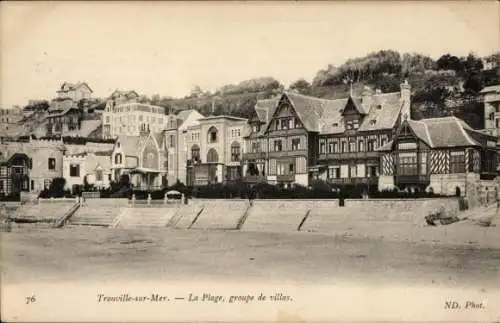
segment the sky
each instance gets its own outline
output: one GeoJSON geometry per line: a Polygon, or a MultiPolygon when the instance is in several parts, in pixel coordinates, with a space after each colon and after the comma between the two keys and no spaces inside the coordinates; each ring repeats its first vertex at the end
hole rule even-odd
{"type": "Polygon", "coordinates": [[[94,91],[94,97],[107,97],[114,89],[135,90],[140,94],[182,97],[189,94],[194,85],[212,91],[225,84],[232,84],[255,77],[272,76],[287,85],[301,77],[311,81],[318,70],[326,68],[328,64],[339,65],[349,58],[362,56],[381,49],[392,49],[402,52],[418,52],[437,58],[446,52],[462,56],[472,52],[484,56],[500,50],[500,1],[426,2],[289,2],[90,2],[10,2],[0,2],[0,106],[26,105],[29,99],[52,99],[63,82],[86,81],[94,91]]]}

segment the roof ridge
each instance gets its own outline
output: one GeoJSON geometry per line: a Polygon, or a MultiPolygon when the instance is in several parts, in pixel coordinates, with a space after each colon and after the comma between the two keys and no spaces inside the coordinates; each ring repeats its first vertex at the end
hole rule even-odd
{"type": "Polygon", "coordinates": [[[460,119],[453,117],[454,118],[456,123],[459,127],[461,131],[465,137],[472,145],[476,145],[477,143],[478,142],[474,142],[467,132],[465,130],[463,126],[459,121],[460,119]]]}

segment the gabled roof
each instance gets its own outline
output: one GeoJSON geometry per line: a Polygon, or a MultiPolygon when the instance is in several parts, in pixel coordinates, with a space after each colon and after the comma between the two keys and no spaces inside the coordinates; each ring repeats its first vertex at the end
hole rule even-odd
{"type": "Polygon", "coordinates": [[[135,91],[134,90],[124,91],[116,89],[110,96],[110,98],[114,98],[118,97],[123,96],[127,98],[135,97],[139,97],[139,94],[135,91]]]}
{"type": "Polygon", "coordinates": [[[267,123],[273,114],[279,102],[279,98],[274,98],[272,99],[258,100],[255,106],[255,111],[259,120],[259,121],[267,123]]]}
{"type": "MultiPolygon", "coordinates": [[[[427,144],[430,148],[450,148],[455,147],[482,146],[470,135],[471,131],[479,136],[492,137],[481,132],[473,129],[462,120],[456,117],[452,116],[451,117],[447,117],[424,119],[416,121],[414,120],[407,120],[403,121],[402,127],[408,126],[418,138],[427,144]]],[[[376,150],[382,151],[392,149],[393,140],[392,141],[376,150]]]]}
{"type": "MultiPolygon", "coordinates": [[[[366,111],[364,109],[361,101],[359,98],[355,98],[351,95],[350,95],[347,100],[346,106],[350,103],[354,106],[357,111],[362,115],[366,115],[366,111]]],[[[342,113],[343,116],[345,113],[345,108],[342,113]]]]}
{"type": "Polygon", "coordinates": [[[66,85],[70,88],[68,90],[75,90],[83,86],[86,86],[92,93],[93,91],[90,87],[86,82],[79,82],[75,84],[75,83],[64,82],[61,86],[59,90],[56,92],[65,92],[66,90],[63,90],[66,85]]]}

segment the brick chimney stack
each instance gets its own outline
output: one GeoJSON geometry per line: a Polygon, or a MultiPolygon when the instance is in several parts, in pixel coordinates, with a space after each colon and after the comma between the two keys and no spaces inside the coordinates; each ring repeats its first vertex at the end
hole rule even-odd
{"type": "Polygon", "coordinates": [[[401,102],[402,106],[401,113],[403,120],[406,119],[411,120],[411,87],[406,79],[400,86],[401,90],[401,102]]]}

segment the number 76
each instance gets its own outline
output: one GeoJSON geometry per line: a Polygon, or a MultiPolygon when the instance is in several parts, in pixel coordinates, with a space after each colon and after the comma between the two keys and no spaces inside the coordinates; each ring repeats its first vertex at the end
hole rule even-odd
{"type": "Polygon", "coordinates": [[[36,303],[34,302],[36,302],[36,298],[33,294],[33,296],[30,296],[26,297],[26,304],[36,303]]]}

